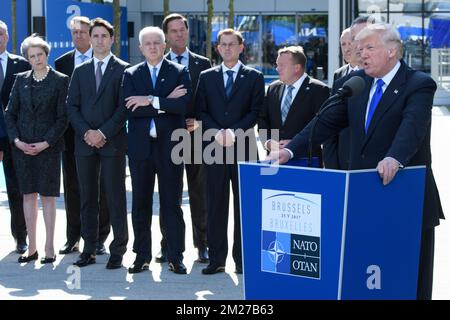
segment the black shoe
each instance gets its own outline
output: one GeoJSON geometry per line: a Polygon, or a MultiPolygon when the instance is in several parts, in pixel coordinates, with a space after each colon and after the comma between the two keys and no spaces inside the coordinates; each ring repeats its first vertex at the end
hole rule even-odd
{"type": "Polygon", "coordinates": [[[187,270],[185,266],[182,262],[176,262],[174,263],[170,262],[169,265],[169,270],[172,271],[177,274],[187,274],[187,270]]]}
{"type": "Polygon", "coordinates": [[[59,254],[69,254],[73,252],[77,252],[79,251],[79,247],[78,242],[75,242],[69,241],[59,250],[59,254]]]}
{"type": "Polygon", "coordinates": [[[160,263],[164,263],[168,261],[167,258],[166,253],[162,251],[161,251],[158,256],[155,257],[155,262],[160,263]]]}
{"type": "Polygon", "coordinates": [[[98,245],[97,243],[96,250],[96,255],[101,255],[106,254],[106,249],[103,243],[99,243],[98,245]]]}
{"type": "Polygon", "coordinates": [[[211,274],[215,274],[220,272],[224,272],[225,270],[225,266],[213,264],[209,264],[206,268],[202,269],[202,274],[206,274],[204,275],[211,274]]]}
{"type": "Polygon", "coordinates": [[[149,261],[142,260],[140,259],[136,259],[131,267],[128,268],[128,273],[132,274],[137,273],[139,273],[149,269],[149,261]]]}
{"type": "Polygon", "coordinates": [[[122,267],[122,257],[118,256],[116,256],[112,255],[109,259],[106,266],[106,269],[118,269],[122,267]]]}
{"type": "Polygon", "coordinates": [[[198,248],[198,259],[196,261],[200,263],[208,263],[209,261],[208,249],[206,247],[204,248],[198,248]]]}
{"type": "Polygon", "coordinates": [[[18,258],[18,262],[21,263],[25,263],[39,259],[38,258],[38,253],[37,251],[32,255],[26,256],[22,256],[18,258]]]}
{"type": "Polygon", "coordinates": [[[242,274],[243,273],[242,268],[242,266],[236,265],[235,272],[237,274],[242,274]]]}
{"type": "Polygon", "coordinates": [[[95,264],[96,262],[96,256],[88,253],[81,253],[78,260],[72,264],[80,267],[84,267],[91,264],[95,264]]]}
{"type": "Polygon", "coordinates": [[[20,254],[24,254],[27,251],[28,247],[26,241],[22,241],[18,240],[16,246],[16,253],[20,254]]]}
{"type": "Polygon", "coordinates": [[[54,257],[43,257],[40,261],[41,264],[45,264],[52,263],[56,261],[56,255],[52,256],[54,257]]]}

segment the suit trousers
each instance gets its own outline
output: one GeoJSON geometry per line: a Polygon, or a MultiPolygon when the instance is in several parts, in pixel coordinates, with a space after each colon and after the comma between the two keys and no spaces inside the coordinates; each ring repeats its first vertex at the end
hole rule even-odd
{"type": "Polygon", "coordinates": [[[230,180],[233,193],[234,227],[232,256],[237,266],[242,266],[241,238],[240,217],[239,192],[238,177],[238,169],[237,164],[212,164],[210,165],[205,165],[207,180],[207,207],[208,211],[207,230],[210,264],[225,265],[228,251],[228,244],[227,235],[229,211],[229,197],[230,193],[229,188],[230,180]]]}
{"type": "Polygon", "coordinates": [[[4,151],[3,166],[7,190],[8,200],[10,210],[11,214],[11,232],[14,238],[15,239],[20,242],[26,242],[27,233],[25,220],[24,216],[23,205],[23,196],[24,195],[20,194],[18,182],[13,162],[12,151],[10,145],[8,144],[4,151]]]}
{"type": "Polygon", "coordinates": [[[152,256],[151,251],[151,222],[153,211],[153,199],[155,179],[156,174],[158,178],[158,185],[160,205],[159,215],[161,223],[164,227],[162,231],[167,243],[167,255],[169,262],[182,262],[185,248],[185,226],[181,206],[183,183],[183,164],[177,165],[172,162],[170,157],[171,149],[167,147],[167,142],[149,137],[150,141],[150,154],[148,158],[144,159],[135,159],[129,156],[129,164],[132,182],[133,193],[132,210],[132,219],[135,238],[133,246],[133,250],[139,258],[150,260],[152,256]]]}
{"type": "MultiPolygon", "coordinates": [[[[191,162],[185,164],[185,168],[188,187],[189,201],[191,215],[194,247],[203,249],[207,247],[206,227],[207,219],[206,196],[206,176],[203,164],[198,164],[194,163],[195,158],[194,157],[195,152],[199,153],[201,160],[202,152],[202,148],[200,143],[200,148],[197,147],[193,140],[195,136],[193,132],[190,133],[191,141],[191,162]]],[[[165,254],[167,250],[164,227],[161,223],[160,219],[160,226],[163,236],[161,242],[161,251],[165,254]]]]}
{"type": "Polygon", "coordinates": [[[113,231],[114,237],[109,247],[111,255],[122,256],[126,251],[128,237],[126,199],[125,178],[125,155],[107,157],[98,154],[94,154],[89,156],[76,156],[76,161],[79,185],[80,187],[81,221],[81,235],[84,241],[83,253],[95,254],[96,246],[99,239],[99,218],[100,206],[99,191],[100,179],[103,184],[105,191],[109,217],[113,231]]]}
{"type": "MultiPolygon", "coordinates": [[[[67,223],[66,232],[67,242],[72,243],[78,242],[80,238],[81,230],[80,205],[80,193],[77,175],[76,164],[74,152],[74,131],[70,123],[64,135],[65,145],[65,149],[62,154],[62,160],[64,196],[67,223]]],[[[106,241],[110,231],[109,213],[107,207],[106,196],[101,182],[100,184],[100,204],[99,227],[99,237],[98,242],[102,244],[106,241]]]]}
{"type": "Polygon", "coordinates": [[[433,277],[434,259],[435,232],[435,227],[429,228],[423,228],[422,233],[420,254],[419,267],[419,271],[417,293],[417,300],[431,300],[432,298],[433,277]]]}

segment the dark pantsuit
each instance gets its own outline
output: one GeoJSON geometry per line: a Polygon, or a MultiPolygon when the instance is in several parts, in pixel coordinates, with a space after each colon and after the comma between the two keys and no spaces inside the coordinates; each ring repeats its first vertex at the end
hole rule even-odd
{"type": "Polygon", "coordinates": [[[99,176],[105,188],[105,193],[110,195],[107,199],[107,204],[110,216],[110,221],[114,234],[114,238],[109,247],[111,255],[123,256],[126,251],[126,246],[128,239],[128,233],[126,211],[125,170],[125,156],[112,156],[110,157],[95,154],[88,156],[77,156],[76,160],[80,185],[81,205],[81,234],[85,243],[83,252],[87,253],[94,254],[98,240],[99,210],[99,176]]]}
{"type": "Polygon", "coordinates": [[[431,300],[432,296],[433,279],[434,257],[435,230],[436,228],[433,227],[429,228],[423,228],[422,233],[421,246],[420,255],[418,284],[417,297],[418,300],[431,300]]]}
{"type": "Polygon", "coordinates": [[[8,201],[11,214],[11,231],[14,238],[20,242],[26,242],[27,233],[25,221],[24,217],[23,204],[23,197],[20,193],[17,178],[15,172],[12,156],[11,147],[8,145],[5,149],[2,164],[3,162],[3,166],[6,184],[8,197],[8,201]]]}
{"type": "MultiPolygon", "coordinates": [[[[65,133],[65,140],[66,148],[62,155],[63,182],[64,190],[64,198],[66,211],[67,225],[66,232],[67,242],[74,243],[79,241],[81,232],[80,209],[80,193],[74,151],[74,132],[72,126],[70,124],[65,133]]],[[[109,235],[110,229],[109,215],[108,213],[105,192],[101,184],[100,191],[101,192],[100,199],[99,232],[99,243],[104,243],[109,235]]]]}
{"type": "Polygon", "coordinates": [[[165,226],[164,231],[167,241],[167,250],[168,260],[172,262],[182,262],[183,258],[185,230],[185,225],[181,208],[183,165],[175,165],[170,160],[170,151],[162,146],[167,142],[148,137],[150,141],[150,156],[145,159],[137,159],[129,158],[129,163],[133,190],[139,190],[139,192],[133,192],[133,203],[132,214],[133,228],[135,235],[133,250],[137,255],[137,257],[147,260],[151,260],[151,220],[152,218],[153,192],[155,180],[155,174],[158,175],[158,184],[160,203],[160,217],[161,223],[165,226]]]}
{"type": "Polygon", "coordinates": [[[208,220],[207,237],[208,239],[210,263],[224,266],[225,264],[228,251],[228,242],[227,235],[228,227],[229,201],[229,196],[230,180],[233,193],[234,229],[234,238],[232,255],[236,265],[242,266],[241,241],[240,216],[239,194],[238,175],[238,169],[236,164],[212,164],[205,167],[206,171],[208,196],[207,195],[208,220]]]}

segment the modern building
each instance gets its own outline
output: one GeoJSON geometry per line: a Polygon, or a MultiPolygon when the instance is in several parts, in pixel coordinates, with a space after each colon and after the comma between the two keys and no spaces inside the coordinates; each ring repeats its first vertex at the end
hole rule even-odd
{"type": "MultiPolygon", "coordinates": [[[[248,64],[264,72],[267,82],[276,77],[274,62],[279,48],[288,45],[299,44],[303,46],[308,57],[307,72],[317,78],[327,81],[332,77],[333,71],[342,64],[339,46],[339,37],[342,30],[349,26],[354,17],[371,14],[376,20],[394,24],[400,33],[405,47],[404,59],[412,67],[431,74],[440,86],[434,103],[441,105],[450,105],[450,1],[423,0],[239,0],[234,0],[234,27],[242,32],[246,41],[243,59],[248,64]]],[[[121,36],[124,55],[133,64],[142,59],[138,46],[138,33],[142,27],[152,25],[160,26],[163,19],[163,0],[121,0],[121,5],[125,7],[127,32],[121,36]]],[[[66,21],[73,14],[84,14],[88,11],[75,9],[94,1],[44,0],[16,0],[23,16],[18,32],[22,35],[37,31],[41,33],[55,33],[60,27],[53,27],[55,18],[47,19],[46,14],[47,8],[53,8],[57,4],[63,8],[57,18],[66,21]],[[47,30],[41,26],[47,25],[47,30]]],[[[206,54],[207,0],[169,0],[170,11],[185,14],[189,21],[190,31],[190,47],[195,53],[206,54]]],[[[213,0],[214,12],[212,23],[212,43],[214,46],[218,30],[228,27],[229,0],[213,0]]],[[[5,8],[9,7],[12,0],[1,0],[0,5],[0,20],[7,14],[5,8]]],[[[67,42],[67,30],[61,30],[66,32],[65,41],[53,40],[59,46],[70,47],[71,43],[67,42]]],[[[214,49],[212,55],[214,63],[220,62],[214,49]]]]}

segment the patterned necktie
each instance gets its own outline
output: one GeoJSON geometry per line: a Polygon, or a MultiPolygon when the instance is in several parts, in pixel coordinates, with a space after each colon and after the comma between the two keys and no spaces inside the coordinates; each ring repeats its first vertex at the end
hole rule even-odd
{"type": "Polygon", "coordinates": [[[98,91],[100,84],[101,83],[103,74],[102,73],[101,67],[103,63],[103,61],[98,61],[97,64],[97,68],[95,76],[96,80],[96,90],[98,91]]]}
{"type": "Polygon", "coordinates": [[[182,64],[182,62],[183,56],[180,55],[176,57],[176,58],[178,62],[178,64],[182,64]]]}
{"type": "Polygon", "coordinates": [[[281,109],[281,113],[282,123],[284,124],[285,121],[287,117],[289,110],[291,106],[292,100],[292,92],[295,87],[291,85],[290,84],[287,88],[287,93],[282,105],[281,109]]]}
{"type": "Polygon", "coordinates": [[[4,72],[2,64],[2,58],[0,58],[0,91],[1,91],[4,81],[4,72]]]}
{"type": "Polygon", "coordinates": [[[157,74],[157,68],[155,67],[152,68],[152,72],[151,76],[152,80],[153,88],[156,88],[157,74]]]}
{"type": "Polygon", "coordinates": [[[235,71],[231,70],[226,71],[226,72],[228,76],[227,83],[226,81],[225,91],[227,98],[230,98],[233,86],[233,76],[234,72],[235,71]]]}
{"type": "Polygon", "coordinates": [[[383,94],[383,92],[382,88],[385,83],[382,79],[378,79],[376,83],[377,83],[377,86],[374,94],[373,95],[370,103],[368,112],[365,127],[365,131],[367,135],[368,128],[376,108],[383,94]]]}
{"type": "Polygon", "coordinates": [[[84,63],[88,57],[86,55],[82,54],[79,56],[79,57],[81,61],[81,63],[84,63]]]}

